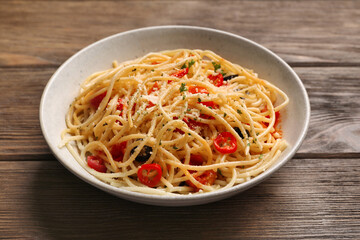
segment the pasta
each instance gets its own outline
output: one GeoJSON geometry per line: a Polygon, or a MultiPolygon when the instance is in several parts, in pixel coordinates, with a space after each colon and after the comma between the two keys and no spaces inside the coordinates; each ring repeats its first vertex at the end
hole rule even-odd
{"type": "Polygon", "coordinates": [[[92,74],[82,83],[80,92],[71,105],[66,116],[67,129],[62,132],[62,146],[66,146],[80,165],[100,180],[113,186],[141,193],[161,195],[196,194],[229,188],[247,181],[265,171],[272,165],[287,146],[279,126],[280,115],[279,111],[285,107],[289,100],[284,92],[267,81],[259,78],[255,72],[228,61],[211,51],[179,49],[174,50],[150,53],[143,57],[118,64],[115,60],[111,69],[92,74]]]}

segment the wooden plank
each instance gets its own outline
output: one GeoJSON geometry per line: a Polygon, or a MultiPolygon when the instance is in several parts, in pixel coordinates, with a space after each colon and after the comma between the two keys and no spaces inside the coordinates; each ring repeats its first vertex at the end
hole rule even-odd
{"type": "Polygon", "coordinates": [[[97,40],[116,33],[142,27],[167,24],[190,25],[196,25],[224,30],[247,37],[269,48],[282,57],[293,66],[333,65],[356,66],[360,65],[360,51],[358,45],[360,41],[360,1],[267,1],[224,1],[220,3],[215,1],[67,1],[2,1],[0,8],[0,66],[58,66],[78,50],[97,40]]]}
{"type": "Polygon", "coordinates": [[[42,161],[20,161],[0,162],[0,233],[2,238],[57,239],[72,239],[76,238],[93,239],[117,238],[126,239],[294,239],[360,239],[360,194],[359,189],[360,177],[356,170],[360,168],[360,159],[297,159],[289,162],[268,180],[245,192],[225,200],[205,205],[188,207],[157,207],[138,204],[126,201],[107,194],[78,179],[56,162],[42,161]]]}
{"type": "MultiPolygon", "coordinates": [[[[358,140],[360,136],[360,69],[347,67],[321,68],[302,68],[294,68],[307,88],[310,98],[312,110],[311,122],[308,134],[299,152],[301,158],[312,157],[336,157],[351,154],[347,157],[358,157],[360,153],[360,144],[358,140]]],[[[54,159],[49,150],[43,138],[40,128],[38,114],[41,95],[47,81],[55,70],[55,68],[0,68],[0,117],[0,160],[54,159]]]]}

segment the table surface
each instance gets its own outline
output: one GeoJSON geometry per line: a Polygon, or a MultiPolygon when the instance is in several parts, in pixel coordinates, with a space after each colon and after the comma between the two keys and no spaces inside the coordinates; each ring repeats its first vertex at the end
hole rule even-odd
{"type": "Polygon", "coordinates": [[[290,239],[360,239],[360,20],[360,1],[194,1],[12,1],[2,0],[0,7],[0,238],[9,239],[104,239],[108,237],[123,239],[290,239]],[[52,155],[42,135],[39,123],[39,105],[42,92],[49,78],[63,62],[77,51],[95,41],[116,33],[142,27],[167,24],[195,25],[225,30],[253,40],[265,46],[283,58],[301,78],[309,94],[312,109],[310,126],[306,139],[295,157],[269,179],[253,188],[226,200],[200,206],[184,207],[157,207],[138,204],[117,198],[92,187],[69,172],[52,155]]]}

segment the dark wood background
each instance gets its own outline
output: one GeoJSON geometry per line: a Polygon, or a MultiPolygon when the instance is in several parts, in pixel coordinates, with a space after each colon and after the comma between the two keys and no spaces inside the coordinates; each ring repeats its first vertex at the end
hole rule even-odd
{"type": "Polygon", "coordinates": [[[139,1],[20,1],[0,0],[0,239],[9,239],[186,239],[360,239],[360,1],[271,1],[139,1]],[[104,37],[124,31],[142,27],[169,24],[194,25],[221,29],[249,38],[267,47],[279,55],[295,69],[305,85],[311,101],[312,113],[309,131],[305,141],[295,157],[268,180],[245,192],[225,200],[201,206],[185,207],[156,207],[132,203],[107,194],[83,182],[59,164],[49,150],[40,130],[38,112],[41,94],[49,78],[64,61],[80,49],[104,37]]]}

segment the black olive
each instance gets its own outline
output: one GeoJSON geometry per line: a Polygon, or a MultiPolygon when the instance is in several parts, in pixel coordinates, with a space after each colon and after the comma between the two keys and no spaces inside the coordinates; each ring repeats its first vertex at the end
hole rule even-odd
{"type": "MultiPolygon", "coordinates": [[[[150,157],[152,153],[152,147],[145,145],[141,150],[140,152],[135,159],[136,161],[143,162],[147,161],[150,157]]],[[[131,150],[130,155],[132,155],[134,153],[137,147],[135,147],[131,150]]]]}
{"type": "MultiPolygon", "coordinates": [[[[235,127],[234,129],[243,140],[244,138],[244,137],[242,133],[238,127],[235,127]]],[[[246,130],[247,135],[250,136],[250,134],[248,130],[246,130]]]]}
{"type": "Polygon", "coordinates": [[[232,79],[233,78],[238,77],[238,75],[236,74],[234,75],[230,75],[223,78],[224,81],[227,81],[232,79]]]}

